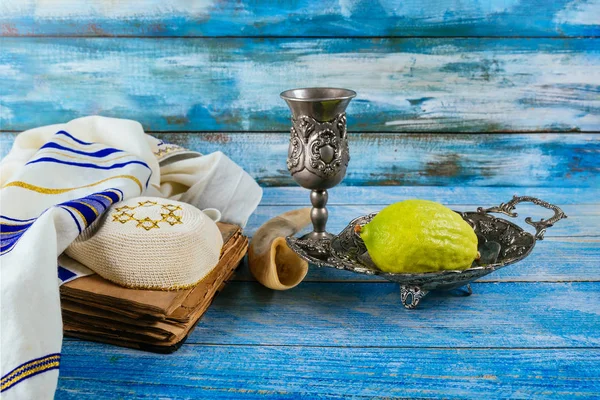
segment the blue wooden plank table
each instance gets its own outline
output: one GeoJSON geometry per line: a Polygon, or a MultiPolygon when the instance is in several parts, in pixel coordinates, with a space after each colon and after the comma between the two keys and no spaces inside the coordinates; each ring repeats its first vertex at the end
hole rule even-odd
{"type": "MultiPolygon", "coordinates": [[[[331,227],[338,229],[354,216],[383,207],[387,203],[415,196],[440,201],[457,209],[472,209],[478,204],[491,207],[518,194],[536,195],[561,206],[570,218],[555,225],[537,245],[529,259],[496,272],[473,284],[473,296],[464,297],[457,293],[433,293],[426,297],[416,310],[406,310],[400,304],[398,285],[380,279],[334,270],[312,268],[304,282],[288,292],[274,292],[255,282],[243,264],[233,279],[215,301],[181,349],[170,355],[159,355],[72,339],[65,339],[57,399],[172,398],[337,398],[347,396],[359,398],[399,397],[560,398],[600,397],[600,189],[536,188],[390,187],[340,187],[331,191],[332,212],[331,227]]],[[[266,188],[264,200],[246,228],[249,235],[265,220],[287,209],[303,205],[307,192],[299,188],[266,188]]],[[[548,217],[543,211],[524,205],[518,209],[521,216],[548,217]]]]}

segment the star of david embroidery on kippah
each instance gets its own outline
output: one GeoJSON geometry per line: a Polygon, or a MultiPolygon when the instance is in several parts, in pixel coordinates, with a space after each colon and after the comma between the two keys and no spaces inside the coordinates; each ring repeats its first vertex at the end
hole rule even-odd
{"type": "Polygon", "coordinates": [[[125,211],[118,212],[120,210],[118,209],[117,209],[117,213],[115,213],[111,216],[113,216],[113,221],[117,221],[123,224],[131,220],[135,220],[134,215],[125,211]]]}
{"type": "Polygon", "coordinates": [[[150,207],[159,206],[158,202],[147,200],[142,202],[138,202],[138,205],[132,207],[127,205],[115,208],[115,211],[112,215],[112,222],[119,222],[122,224],[132,221],[137,222],[136,227],[144,229],[147,231],[156,228],[160,228],[159,223],[161,222],[165,222],[172,226],[178,224],[183,224],[182,215],[177,215],[176,212],[182,210],[181,206],[173,204],[160,204],[161,209],[160,211],[161,219],[154,219],[147,217],[141,219],[135,217],[135,209],[142,207],[150,207]]]}
{"type": "Polygon", "coordinates": [[[142,202],[138,202],[138,206],[145,207],[149,207],[157,205],[157,202],[153,201],[145,200],[147,201],[142,202]]]}
{"type": "Polygon", "coordinates": [[[161,213],[162,219],[163,222],[167,222],[168,223],[172,226],[178,224],[183,224],[182,220],[181,222],[182,216],[178,216],[174,214],[173,215],[173,211],[168,213],[161,213]]]}
{"type": "Polygon", "coordinates": [[[170,212],[177,211],[177,210],[181,210],[181,206],[177,205],[169,204],[165,204],[161,205],[161,208],[170,212]]]}
{"type": "Polygon", "coordinates": [[[138,222],[137,226],[135,227],[140,227],[148,231],[149,230],[155,228],[160,228],[157,223],[162,221],[160,220],[155,220],[148,218],[150,217],[145,217],[147,218],[137,220],[138,222]]]}

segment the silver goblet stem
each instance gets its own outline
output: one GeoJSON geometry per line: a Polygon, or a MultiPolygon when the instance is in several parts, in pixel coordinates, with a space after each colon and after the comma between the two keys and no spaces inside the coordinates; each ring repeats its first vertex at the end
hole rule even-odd
{"type": "Polygon", "coordinates": [[[319,239],[330,238],[332,235],[326,232],[326,225],[328,218],[328,211],[326,207],[328,199],[328,193],[326,189],[318,190],[320,189],[313,189],[310,194],[310,199],[313,206],[310,214],[313,227],[313,232],[309,233],[305,238],[319,239]]]}
{"type": "Polygon", "coordinates": [[[331,234],[326,231],[328,212],[326,206],[328,199],[328,194],[327,190],[339,184],[345,175],[349,159],[345,109],[356,93],[348,89],[324,88],[291,89],[280,94],[292,111],[292,124],[290,142],[288,153],[287,166],[294,180],[303,187],[311,190],[310,199],[313,206],[311,213],[311,218],[314,230],[302,238],[306,239],[317,240],[332,238],[331,234]]]}

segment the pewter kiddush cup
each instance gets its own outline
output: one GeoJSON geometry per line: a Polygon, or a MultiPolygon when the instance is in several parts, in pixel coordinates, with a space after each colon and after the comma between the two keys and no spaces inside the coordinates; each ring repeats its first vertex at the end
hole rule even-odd
{"type": "Polygon", "coordinates": [[[348,146],[345,110],[351,100],[356,96],[356,92],[347,89],[335,88],[302,88],[284,91],[279,95],[285,100],[292,112],[292,122],[290,142],[287,161],[287,166],[294,180],[303,187],[311,190],[310,199],[313,206],[311,213],[311,219],[313,226],[313,230],[302,238],[312,240],[329,239],[333,236],[325,230],[328,217],[328,212],[326,206],[328,199],[327,190],[339,184],[345,176],[350,156],[348,146]]]}

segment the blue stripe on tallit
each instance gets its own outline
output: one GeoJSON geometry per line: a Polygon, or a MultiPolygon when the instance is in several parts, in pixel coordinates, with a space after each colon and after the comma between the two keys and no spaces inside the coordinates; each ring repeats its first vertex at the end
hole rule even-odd
{"type": "Polygon", "coordinates": [[[61,203],[59,206],[69,207],[78,211],[84,217],[85,221],[83,221],[86,227],[93,223],[99,215],[100,215],[109,207],[114,203],[120,201],[121,199],[113,190],[117,189],[108,189],[108,190],[90,195],[85,197],[61,203]],[[108,197],[112,200],[109,202],[106,197],[108,197]]]}
{"type": "Polygon", "coordinates": [[[15,246],[18,241],[19,238],[15,238],[14,240],[10,241],[6,241],[1,245],[0,246],[0,255],[10,251],[15,246]]]}
{"type": "Polygon", "coordinates": [[[99,158],[101,158],[111,154],[123,152],[124,151],[113,148],[107,148],[93,152],[87,152],[66,147],[54,142],[48,142],[39,149],[45,149],[50,148],[55,149],[62,150],[78,154],[83,155],[99,158]]]}
{"type": "Polygon", "coordinates": [[[0,231],[2,234],[9,233],[14,233],[18,232],[23,231],[30,227],[35,221],[33,221],[33,222],[21,224],[8,224],[0,223],[0,231]]]}
{"type": "Polygon", "coordinates": [[[12,248],[27,230],[33,223],[27,224],[24,228],[17,232],[8,233],[4,231],[5,226],[1,226],[2,232],[3,233],[0,237],[0,255],[12,248]]]}
{"type": "Polygon", "coordinates": [[[6,222],[0,222],[0,256],[10,251],[15,246],[18,241],[22,236],[33,224],[37,218],[33,219],[23,220],[2,216],[3,219],[14,221],[32,221],[30,222],[15,223],[13,222],[10,223],[6,222]]]}
{"type": "Polygon", "coordinates": [[[62,160],[50,157],[41,157],[43,158],[36,159],[29,162],[26,165],[38,163],[43,162],[55,163],[74,166],[88,168],[105,170],[109,170],[123,167],[127,165],[134,164],[138,164],[150,169],[150,168],[145,162],[141,161],[135,160],[119,163],[114,164],[109,166],[101,166],[96,164],[90,163],[81,163],[69,161],[62,160]]]}
{"type": "Polygon", "coordinates": [[[9,217],[0,215],[1,220],[2,219],[5,219],[9,221],[20,222],[27,222],[34,221],[38,218],[22,219],[13,218],[9,217]]]}
{"type": "MultiPolygon", "coordinates": [[[[74,220],[78,230],[81,234],[82,228],[75,214],[69,208],[76,210],[83,216],[85,227],[89,226],[100,215],[113,204],[120,201],[123,198],[115,192],[123,193],[120,189],[112,188],[101,192],[95,193],[85,197],[61,203],[55,206],[61,208],[68,212],[74,220]]],[[[21,224],[4,224],[0,223],[0,232],[5,234],[0,235],[0,255],[6,254],[13,249],[22,236],[33,224],[35,220],[33,222],[21,224]]]]}
{"type": "Polygon", "coordinates": [[[76,276],[77,276],[77,274],[59,265],[58,268],[58,276],[60,280],[64,283],[66,281],[76,276]]]}
{"type": "MultiPolygon", "coordinates": [[[[112,203],[105,198],[98,196],[93,195],[76,201],[80,203],[85,203],[88,207],[88,208],[92,207],[99,213],[97,214],[102,214],[112,203]]],[[[94,219],[98,217],[96,216],[94,219]]]]}
{"type": "Polygon", "coordinates": [[[123,195],[122,191],[121,191],[117,189],[112,189],[101,193],[111,198],[113,203],[119,202],[121,199],[123,195]],[[117,190],[121,193],[121,197],[116,193],[110,190],[117,190]]]}
{"type": "Polygon", "coordinates": [[[0,236],[0,240],[3,241],[22,235],[22,233],[27,229],[25,229],[22,231],[11,233],[4,233],[0,236]]]}
{"type": "Polygon", "coordinates": [[[73,212],[69,210],[70,209],[63,207],[59,207],[62,209],[68,212],[72,218],[74,220],[77,227],[79,233],[83,232],[82,231],[81,225],[76,217],[73,213],[73,212]]]}
{"type": "Polygon", "coordinates": [[[56,135],[63,135],[68,137],[72,140],[80,144],[85,145],[92,145],[96,143],[94,143],[86,142],[76,138],[67,132],[63,130],[57,132],[56,135]]]}
{"type": "Polygon", "coordinates": [[[113,190],[117,189],[108,189],[108,190],[90,195],[86,198],[97,201],[103,204],[104,208],[108,208],[114,203],[118,202],[122,199],[113,190]],[[111,199],[109,201],[107,197],[111,199]]]}
{"type": "Polygon", "coordinates": [[[82,215],[84,219],[84,223],[86,227],[90,225],[96,219],[96,215],[89,206],[76,201],[70,201],[59,204],[65,207],[69,207],[78,211],[82,215]]]}

